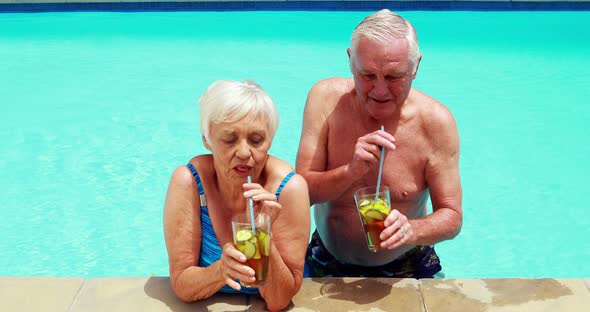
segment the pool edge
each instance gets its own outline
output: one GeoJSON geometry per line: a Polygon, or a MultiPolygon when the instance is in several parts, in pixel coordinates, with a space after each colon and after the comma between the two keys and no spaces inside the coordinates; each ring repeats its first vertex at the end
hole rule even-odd
{"type": "Polygon", "coordinates": [[[444,11],[458,11],[463,10],[478,11],[590,11],[590,0],[558,1],[534,1],[524,0],[512,1],[508,0],[486,1],[469,0],[447,1],[406,1],[374,1],[370,0],[338,1],[326,1],[322,0],[310,1],[219,1],[197,0],[173,1],[131,1],[93,0],[0,0],[0,13],[30,13],[53,12],[88,11],[112,11],[121,12],[166,11],[373,11],[384,8],[388,8],[395,11],[421,10],[444,11]]]}
{"type": "MultiPolygon", "coordinates": [[[[386,307],[395,307],[395,310],[440,312],[455,311],[458,306],[467,311],[505,309],[516,309],[542,311],[550,310],[581,311],[590,305],[590,278],[564,279],[549,278],[533,279],[508,278],[504,279],[421,279],[355,278],[305,278],[301,289],[292,301],[289,311],[324,311],[337,304],[343,311],[369,307],[389,311],[386,307]]],[[[187,304],[176,298],[172,290],[168,277],[118,277],[85,279],[74,277],[8,277],[0,277],[0,311],[107,311],[111,312],[135,310],[164,311],[195,311],[199,310],[220,311],[243,309],[257,310],[264,308],[264,303],[258,296],[219,294],[205,300],[187,304]]]]}

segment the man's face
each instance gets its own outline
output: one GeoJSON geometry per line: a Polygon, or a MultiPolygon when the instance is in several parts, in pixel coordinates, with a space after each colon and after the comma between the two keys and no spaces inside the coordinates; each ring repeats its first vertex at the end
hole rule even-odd
{"type": "Polygon", "coordinates": [[[369,114],[374,118],[378,120],[389,116],[401,107],[410,92],[412,81],[416,76],[412,71],[412,64],[409,60],[408,53],[408,45],[406,39],[392,39],[386,44],[373,42],[364,37],[359,40],[355,51],[348,50],[351,69],[354,78],[356,91],[361,103],[365,106],[369,114]]]}

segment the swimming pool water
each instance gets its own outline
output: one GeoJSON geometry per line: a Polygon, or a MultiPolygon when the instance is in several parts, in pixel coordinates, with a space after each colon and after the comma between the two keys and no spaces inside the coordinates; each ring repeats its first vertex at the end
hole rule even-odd
{"type": "MultiPolygon", "coordinates": [[[[369,12],[182,12],[173,13],[82,13],[0,14],[0,197],[3,201],[0,210],[0,275],[78,276],[82,277],[168,275],[167,260],[162,231],[162,210],[169,177],[175,167],[206,151],[201,143],[196,100],[214,79],[253,79],[262,85],[277,102],[281,120],[271,153],[294,164],[306,94],[315,81],[332,76],[349,76],[346,50],[351,29],[369,12]]],[[[587,178],[590,174],[587,124],[590,116],[590,12],[443,12],[401,11],[417,27],[423,56],[415,86],[447,105],[457,118],[461,140],[461,171],[464,193],[464,227],[458,238],[437,245],[446,277],[590,277],[590,268],[585,264],[590,257],[590,222],[587,199],[587,178]]]]}

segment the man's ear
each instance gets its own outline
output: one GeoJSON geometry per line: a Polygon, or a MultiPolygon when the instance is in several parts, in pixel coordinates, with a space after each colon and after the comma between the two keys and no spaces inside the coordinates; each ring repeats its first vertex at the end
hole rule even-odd
{"type": "Polygon", "coordinates": [[[202,135],[202,139],[203,143],[207,150],[211,151],[211,149],[209,143],[208,144],[207,140],[204,135],[202,135]]]}
{"type": "Polygon", "coordinates": [[[412,76],[412,79],[415,79],[417,75],[418,70],[422,57],[422,56],[421,54],[419,58],[418,58],[415,70],[412,76]]]}
{"type": "Polygon", "coordinates": [[[349,48],[347,48],[347,53],[349,60],[349,65],[351,72],[353,72],[352,61],[351,53],[351,49],[349,48]]]}

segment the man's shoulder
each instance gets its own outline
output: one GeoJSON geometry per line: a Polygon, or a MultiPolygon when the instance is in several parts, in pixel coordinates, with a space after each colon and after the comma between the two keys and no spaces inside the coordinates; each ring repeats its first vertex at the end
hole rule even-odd
{"type": "Polygon", "coordinates": [[[348,78],[333,77],[319,81],[312,87],[308,95],[306,105],[309,111],[316,115],[319,114],[326,115],[333,111],[338,104],[350,102],[346,98],[352,99],[354,96],[354,83],[352,79],[348,78]]]}
{"type": "Polygon", "coordinates": [[[351,78],[333,77],[330,78],[324,79],[319,81],[312,87],[311,92],[325,94],[343,94],[351,91],[354,87],[354,83],[351,78]]]}
{"type": "Polygon", "coordinates": [[[452,136],[456,135],[457,129],[456,122],[449,108],[434,98],[418,90],[412,90],[413,100],[416,104],[423,129],[425,129],[429,137],[436,141],[443,137],[451,135],[452,136]]]}
{"type": "Polygon", "coordinates": [[[415,104],[418,109],[419,113],[423,120],[427,122],[427,124],[438,123],[443,123],[454,122],[452,114],[448,107],[443,104],[436,99],[425,93],[416,89],[412,89],[412,100],[415,104]]]}

